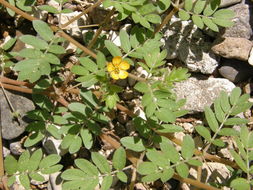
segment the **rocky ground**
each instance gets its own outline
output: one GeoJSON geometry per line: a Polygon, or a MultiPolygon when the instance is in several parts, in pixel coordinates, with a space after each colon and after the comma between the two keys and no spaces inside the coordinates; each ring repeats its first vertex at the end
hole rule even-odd
{"type": "MultiPolygon", "coordinates": [[[[164,46],[168,53],[167,58],[168,66],[173,67],[174,65],[188,68],[192,76],[184,82],[177,83],[174,90],[180,100],[182,98],[188,99],[185,107],[190,113],[186,118],[178,121],[188,134],[192,134],[194,130],[194,126],[202,122],[201,114],[204,110],[204,106],[212,104],[221,91],[231,92],[234,87],[238,86],[242,88],[243,92],[252,94],[253,62],[253,2],[245,0],[224,0],[221,7],[233,10],[236,14],[233,20],[235,24],[232,27],[221,30],[218,34],[209,30],[200,30],[189,21],[181,21],[177,18],[173,16],[170,26],[166,26],[162,31],[164,34],[163,40],[164,46]]],[[[24,118],[26,112],[34,109],[35,107],[29,96],[7,91],[7,94],[15,109],[20,111],[21,120],[13,120],[10,107],[3,92],[0,90],[0,106],[2,133],[4,148],[4,158],[9,154],[18,156],[24,151],[23,142],[23,138],[28,134],[25,130],[28,121],[24,118]]],[[[98,8],[87,16],[83,16],[77,21],[68,26],[66,30],[71,36],[80,41],[93,30],[80,27],[89,24],[95,24],[99,23],[99,19],[103,19],[105,15],[104,11],[98,8]]],[[[1,37],[3,41],[8,38],[7,33],[11,35],[16,35],[33,33],[30,24],[24,20],[20,19],[15,20],[5,14],[1,16],[0,26],[1,30],[1,37]]],[[[121,94],[121,98],[129,108],[137,114],[141,114],[140,103],[140,96],[133,88],[135,81],[130,78],[117,82],[117,84],[125,88],[125,92],[121,94]]],[[[119,136],[133,133],[132,120],[123,112],[115,111],[115,130],[119,136]]],[[[220,181],[229,177],[230,173],[227,168],[220,164],[212,164],[207,167],[205,175],[206,180],[212,178],[214,174],[220,176],[220,181]]],[[[74,0],[64,5],[75,12],[63,15],[62,22],[64,23],[81,12],[81,7],[89,6],[93,2],[87,1],[80,1],[74,0]]],[[[34,189],[45,189],[60,190],[60,186],[55,183],[56,175],[51,175],[45,183],[41,184],[34,183],[34,189]]],[[[117,22],[117,24],[110,27],[106,32],[110,34],[116,45],[119,44],[118,32],[122,28],[130,27],[128,24],[117,22]]],[[[59,152],[59,142],[49,138],[44,141],[42,145],[49,154],[59,152]]],[[[58,18],[43,11],[35,10],[34,15],[39,18],[53,24],[57,23],[58,18]]],[[[163,185],[159,184],[154,184],[154,189],[168,189],[179,182],[171,180],[168,184],[163,185]]],[[[220,149],[215,153],[231,160],[231,157],[227,149],[220,149]]],[[[72,57],[77,48],[72,45],[66,44],[67,55],[72,57]]],[[[24,47],[24,44],[17,42],[12,50],[18,51],[24,47]]],[[[57,7],[56,1],[50,0],[48,2],[40,1],[41,5],[45,3],[57,7]]],[[[145,75],[145,72],[141,67],[134,71],[137,75],[145,75]]],[[[141,184],[136,184],[136,189],[142,190],[152,188],[146,187],[141,184]]],[[[246,114],[241,116],[252,120],[252,114],[250,109],[246,114]]],[[[195,142],[200,148],[203,143],[200,138],[195,138],[195,142]]],[[[185,190],[189,189],[188,184],[181,184],[180,188],[185,190]]],[[[177,133],[175,136],[180,139],[184,137],[184,133],[177,133]]],[[[124,189],[116,184],[114,189],[124,189]]],[[[192,170],[191,175],[196,177],[196,172],[192,170]]],[[[231,140],[227,139],[228,143],[232,146],[231,140]]],[[[107,154],[105,150],[103,154],[107,154]]],[[[20,189],[19,185],[16,189],[20,189]]]]}

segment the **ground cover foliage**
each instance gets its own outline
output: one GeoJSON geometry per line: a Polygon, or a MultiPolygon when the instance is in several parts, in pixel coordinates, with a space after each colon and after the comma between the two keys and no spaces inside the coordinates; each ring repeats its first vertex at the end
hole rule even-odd
{"type": "MultiPolygon", "coordinates": [[[[120,46],[117,46],[110,40],[94,35],[92,41],[93,46],[88,46],[94,53],[87,50],[85,46],[78,45],[74,39],[65,35],[60,26],[54,26],[40,20],[30,18],[33,28],[37,35],[23,35],[18,38],[30,47],[17,52],[11,51],[11,47],[15,44],[17,37],[12,38],[1,48],[1,66],[3,75],[7,68],[17,75],[18,80],[33,83],[33,100],[38,108],[27,113],[27,117],[33,120],[26,128],[29,133],[23,145],[28,149],[18,158],[10,155],[5,158],[5,173],[8,178],[8,187],[18,180],[27,189],[31,189],[30,180],[44,181],[43,174],[50,174],[60,171],[63,181],[62,188],[67,190],[74,189],[92,190],[98,187],[104,190],[109,189],[116,178],[132,190],[136,182],[150,184],[158,180],[164,183],[173,178],[183,181],[204,189],[218,189],[225,186],[237,189],[250,189],[253,184],[251,177],[253,173],[253,169],[250,164],[253,159],[253,133],[247,128],[248,120],[236,116],[251,108],[252,103],[248,101],[249,95],[243,94],[238,86],[229,95],[223,91],[214,102],[212,107],[206,107],[203,116],[204,124],[195,127],[195,135],[200,135],[205,143],[201,150],[197,150],[192,135],[186,134],[181,142],[177,141],[169,135],[178,132],[184,132],[183,128],[175,123],[177,119],[186,115],[188,111],[181,109],[186,100],[177,100],[173,90],[173,85],[191,76],[185,68],[176,68],[168,69],[166,62],[167,51],[162,49],[163,44],[161,40],[163,34],[159,31],[170,19],[174,14],[182,20],[191,20],[200,29],[208,28],[218,33],[220,27],[227,27],[232,26],[233,12],[227,9],[219,9],[220,0],[187,0],[183,1],[159,0],[155,1],[139,0],[103,0],[102,8],[109,9],[116,15],[118,20],[128,19],[132,24],[130,31],[124,30],[119,31],[120,46]],[[208,160],[219,162],[228,166],[232,172],[239,171],[237,175],[222,184],[218,183],[213,184],[203,183],[198,179],[188,180],[190,168],[200,168],[208,160]],[[110,130],[108,123],[113,122],[110,113],[117,109],[124,111],[131,117],[135,128],[135,135],[119,136],[117,141],[108,137],[106,131],[110,130]],[[145,114],[145,118],[135,114],[123,106],[119,94],[124,93],[124,88],[117,85],[116,81],[128,77],[137,81],[133,89],[140,94],[141,108],[145,114]],[[48,135],[62,141],[60,147],[73,157],[73,164],[66,166],[61,160],[63,156],[55,154],[46,155],[39,145],[48,135]],[[71,75],[64,79],[60,74],[65,66],[62,57],[66,52],[62,45],[67,40],[80,48],[74,53],[78,60],[70,69],[71,75]],[[226,143],[222,140],[224,136],[229,136],[236,142],[237,148],[230,151],[234,159],[233,162],[209,154],[210,147],[227,147],[226,143]],[[98,152],[101,142],[97,139],[102,139],[117,149],[108,158],[98,152]],[[147,73],[146,77],[139,77],[128,72],[141,66],[147,73]],[[80,94],[78,99],[72,98],[69,104],[64,98],[63,91],[69,98],[71,93],[80,94]],[[88,150],[90,156],[84,157],[78,156],[83,149],[88,150]],[[233,126],[241,126],[238,131],[233,126]],[[16,60],[17,55],[23,59],[16,60]]],[[[31,13],[33,7],[46,11],[54,15],[71,12],[71,10],[61,8],[68,0],[56,0],[60,5],[60,10],[48,5],[38,5],[35,0],[30,1],[24,0],[17,1],[9,0],[10,4],[15,6],[23,12],[19,12],[1,1],[2,7],[1,11],[6,11],[13,17],[20,15],[28,19],[27,13],[31,13]]],[[[105,22],[99,27],[104,28],[105,22]]]]}

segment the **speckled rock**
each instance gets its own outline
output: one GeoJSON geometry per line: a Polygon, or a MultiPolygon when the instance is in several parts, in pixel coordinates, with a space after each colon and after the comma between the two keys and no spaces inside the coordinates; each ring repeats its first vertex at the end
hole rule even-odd
{"type": "Polygon", "coordinates": [[[253,76],[253,67],[246,62],[238,60],[232,59],[222,59],[220,66],[218,69],[219,73],[225,78],[235,83],[238,83],[246,80],[253,76]]]}
{"type": "Polygon", "coordinates": [[[8,96],[10,101],[16,112],[20,113],[19,114],[18,120],[13,117],[13,113],[4,95],[2,90],[0,90],[0,107],[1,117],[2,133],[2,137],[7,140],[13,139],[17,137],[22,134],[25,130],[25,128],[29,121],[27,117],[25,117],[26,112],[30,111],[35,109],[33,102],[29,99],[23,96],[9,92],[9,91],[5,90],[7,95],[8,96]]]}
{"type": "Polygon", "coordinates": [[[245,61],[247,61],[249,57],[249,55],[253,45],[251,41],[245,38],[237,38],[231,37],[227,37],[223,40],[217,40],[212,48],[213,52],[223,57],[231,59],[237,59],[245,61]]]}
{"type": "Polygon", "coordinates": [[[235,13],[235,17],[231,20],[235,23],[234,24],[232,27],[226,28],[223,31],[222,37],[238,37],[242,38],[251,39],[253,32],[253,30],[251,26],[253,21],[250,17],[251,17],[250,9],[252,9],[253,8],[249,6],[251,5],[245,4],[237,4],[235,5],[230,7],[227,9],[233,10],[235,13]]]}
{"type": "Polygon", "coordinates": [[[221,8],[230,6],[241,2],[241,0],[221,0],[221,3],[219,7],[221,8]]]}
{"type": "Polygon", "coordinates": [[[203,111],[205,106],[210,106],[213,102],[215,98],[219,95],[221,91],[229,92],[233,91],[232,90],[235,86],[233,83],[226,79],[215,78],[201,79],[199,76],[198,78],[194,77],[190,77],[190,78],[182,82],[176,83],[174,90],[176,94],[178,99],[185,99],[187,100],[186,104],[183,108],[187,110],[191,113],[196,113],[201,112],[203,111]]]}
{"type": "Polygon", "coordinates": [[[172,23],[166,31],[164,36],[165,42],[165,48],[168,52],[167,59],[173,59],[177,58],[186,64],[189,70],[193,72],[200,72],[204,74],[211,74],[215,70],[218,65],[218,62],[220,57],[214,54],[214,53],[211,49],[213,41],[211,38],[206,35],[194,25],[188,21],[180,21],[176,18],[172,18],[172,23]]]}

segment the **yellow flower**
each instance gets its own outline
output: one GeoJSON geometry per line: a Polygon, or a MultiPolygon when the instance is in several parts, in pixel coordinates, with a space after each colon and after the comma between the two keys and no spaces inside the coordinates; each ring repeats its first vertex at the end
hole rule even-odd
{"type": "Polygon", "coordinates": [[[124,79],[128,77],[128,72],[125,70],[128,70],[130,68],[130,64],[126,61],[122,60],[123,59],[119,56],[117,56],[113,58],[112,61],[107,64],[107,69],[110,74],[111,77],[116,80],[120,79],[124,79]]]}

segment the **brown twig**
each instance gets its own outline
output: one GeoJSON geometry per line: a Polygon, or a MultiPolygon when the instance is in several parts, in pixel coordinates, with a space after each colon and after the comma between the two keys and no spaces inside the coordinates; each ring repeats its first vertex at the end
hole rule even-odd
{"type": "Polygon", "coordinates": [[[91,49],[96,42],[104,27],[110,20],[111,16],[114,14],[115,10],[115,8],[113,8],[107,15],[103,22],[99,24],[100,27],[99,28],[96,32],[93,38],[90,42],[88,46],[88,48],[89,48],[91,49]]]}
{"type": "Polygon", "coordinates": [[[63,24],[61,28],[63,29],[76,20],[77,20],[82,17],[85,13],[86,14],[91,11],[102,3],[104,0],[98,0],[96,3],[86,9],[81,13],[75,17],[69,20],[67,23],[63,24]]]}

